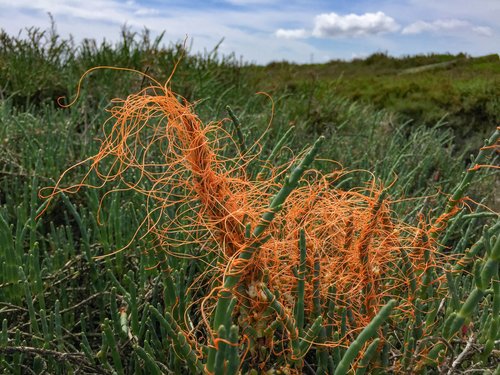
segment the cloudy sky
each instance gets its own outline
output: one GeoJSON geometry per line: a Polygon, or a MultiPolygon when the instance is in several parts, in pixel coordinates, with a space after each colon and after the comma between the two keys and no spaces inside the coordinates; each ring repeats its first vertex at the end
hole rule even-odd
{"type": "Polygon", "coordinates": [[[385,0],[381,1],[357,0],[185,0],[138,0],[130,1],[108,0],[0,0],[0,27],[11,34],[17,34],[22,28],[33,26],[46,28],[50,25],[49,12],[54,16],[59,34],[66,35],[72,34],[77,41],[87,37],[114,41],[118,39],[121,26],[125,24],[136,31],[146,27],[155,35],[165,30],[165,42],[179,42],[187,36],[193,52],[211,49],[224,37],[219,50],[224,53],[234,52],[238,58],[258,63],[286,60],[302,63],[327,61],[333,59],[349,59],[366,56],[374,52],[386,52],[396,56],[410,54],[438,52],[465,52],[472,55],[481,55],[500,52],[500,0],[385,0]]]}

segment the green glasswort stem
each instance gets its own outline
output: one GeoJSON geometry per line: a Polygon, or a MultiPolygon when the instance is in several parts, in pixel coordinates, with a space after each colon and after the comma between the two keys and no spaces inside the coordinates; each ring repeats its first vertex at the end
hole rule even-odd
{"type": "Polygon", "coordinates": [[[333,335],[333,327],[335,315],[335,300],[334,300],[336,293],[335,287],[333,285],[329,287],[328,292],[328,303],[326,315],[326,325],[325,332],[327,339],[331,339],[333,335]]]}
{"type": "MultiPolygon", "coordinates": [[[[257,249],[270,238],[269,236],[261,237],[274,218],[277,212],[281,209],[283,204],[292,191],[297,187],[300,180],[305,171],[313,161],[319,150],[320,146],[324,142],[324,137],[319,137],[302,160],[292,171],[290,175],[285,181],[281,189],[273,198],[268,209],[263,215],[259,224],[255,227],[251,239],[254,241],[239,255],[239,260],[245,262],[250,260],[257,249]]],[[[223,286],[223,290],[219,293],[214,315],[213,324],[214,329],[217,329],[222,323],[228,313],[228,308],[231,300],[232,294],[230,290],[236,286],[240,279],[241,275],[237,273],[233,273],[230,271],[224,279],[223,286]]],[[[209,350],[207,362],[207,371],[213,374],[215,362],[216,349],[212,346],[209,350]]]]}
{"type": "Polygon", "coordinates": [[[231,326],[231,321],[232,313],[238,301],[236,297],[232,297],[227,310],[226,319],[223,323],[226,329],[226,332],[229,331],[229,330],[231,326]]]}
{"type": "Polygon", "coordinates": [[[237,375],[240,363],[240,360],[238,354],[239,331],[238,326],[232,325],[230,329],[229,340],[231,344],[226,349],[227,355],[226,353],[227,360],[226,375],[237,375]]]}
{"type": "Polygon", "coordinates": [[[115,371],[119,374],[124,374],[123,366],[121,360],[120,353],[118,352],[117,345],[114,335],[111,329],[111,324],[110,319],[106,318],[102,326],[103,331],[107,341],[112,357],[115,371]]]}
{"type": "Polygon", "coordinates": [[[415,275],[414,271],[413,266],[410,261],[407,253],[405,249],[401,249],[401,256],[405,273],[407,276],[407,280],[409,280],[409,285],[410,287],[408,291],[408,296],[414,296],[415,293],[417,288],[415,275]]]}
{"type": "Polygon", "coordinates": [[[142,359],[148,370],[148,373],[154,375],[161,375],[162,373],[160,369],[154,360],[152,356],[147,353],[143,348],[137,345],[134,345],[133,348],[138,357],[142,359]]]}
{"type": "Polygon", "coordinates": [[[33,246],[30,250],[30,259],[33,267],[34,275],[34,281],[33,285],[35,288],[35,293],[37,296],[39,303],[40,309],[46,310],[46,306],[45,301],[43,283],[41,274],[40,261],[40,257],[39,244],[38,242],[34,242],[33,246]]]}
{"type": "Polygon", "coordinates": [[[295,364],[300,370],[302,362],[301,359],[302,355],[301,351],[299,338],[298,331],[295,321],[285,311],[283,306],[277,301],[276,297],[267,287],[263,286],[262,289],[266,296],[270,306],[277,314],[279,319],[283,321],[285,327],[288,332],[290,338],[290,342],[292,349],[292,359],[295,364]]]}
{"type": "MultiPolygon", "coordinates": [[[[313,281],[313,316],[322,317],[321,299],[320,290],[320,274],[321,268],[318,256],[315,256],[314,266],[313,281]]],[[[326,370],[328,365],[328,354],[325,347],[319,346],[316,351],[317,363],[318,367],[316,372],[318,375],[322,374],[326,374],[326,370]]],[[[326,339],[326,329],[322,325],[318,328],[318,332],[316,334],[319,343],[324,343],[326,339]]]]}
{"type": "Polygon", "coordinates": [[[489,237],[489,234],[493,235],[494,233],[498,233],[500,230],[500,219],[494,225],[483,232],[485,234],[475,243],[474,243],[464,255],[461,260],[457,262],[453,269],[455,271],[459,271],[463,270],[466,266],[472,262],[480,250],[485,246],[486,238],[489,237]]]}
{"type": "Polygon", "coordinates": [[[36,318],[36,314],[31,290],[30,285],[24,272],[23,267],[19,267],[18,272],[19,272],[19,276],[21,283],[24,287],[25,296],[31,325],[32,333],[37,336],[40,336],[40,331],[37,319],[36,318]]]}
{"type": "Polygon", "coordinates": [[[166,313],[164,318],[162,315],[154,306],[150,306],[150,312],[164,328],[176,348],[176,352],[181,355],[186,362],[191,373],[204,373],[204,367],[194,352],[180,328],[172,317],[170,313],[166,313]]]}
{"type": "Polygon", "coordinates": [[[312,342],[314,342],[320,333],[320,332],[323,327],[322,326],[322,317],[318,316],[313,323],[309,329],[308,329],[303,338],[300,339],[299,349],[302,357],[306,354],[310,347],[312,342]]]}
{"type": "Polygon", "coordinates": [[[374,356],[377,350],[380,340],[379,338],[375,338],[371,344],[369,345],[360,361],[355,373],[355,375],[364,375],[367,369],[369,364],[374,356]]]}
{"type": "Polygon", "coordinates": [[[320,271],[321,271],[319,259],[316,255],[314,260],[313,277],[313,312],[314,316],[318,316],[322,314],[320,292],[320,271]]]}
{"type": "Polygon", "coordinates": [[[367,341],[376,334],[376,330],[380,327],[389,316],[396,304],[396,300],[390,300],[361,332],[356,339],[352,342],[339,363],[334,374],[337,375],[346,375],[352,362],[367,341]]]}
{"type": "Polygon", "coordinates": [[[265,168],[274,158],[281,149],[285,143],[289,138],[291,134],[294,129],[294,126],[291,126],[279,140],[274,147],[269,156],[264,162],[260,170],[257,174],[257,180],[261,180],[268,176],[267,175],[267,170],[265,170],[265,168]]]}
{"type": "Polygon", "coordinates": [[[240,121],[229,106],[226,106],[226,110],[228,113],[231,119],[236,130],[239,144],[240,154],[245,154],[247,150],[245,145],[244,138],[243,134],[241,130],[241,125],[240,121]]]}
{"type": "Polygon", "coordinates": [[[494,291],[493,299],[493,303],[492,314],[498,318],[496,319],[500,319],[500,281],[496,280],[493,285],[493,293],[494,291]]]}
{"type": "MultiPolygon", "coordinates": [[[[224,368],[224,363],[226,358],[226,354],[227,344],[223,342],[219,342],[215,362],[215,369],[214,367],[215,374],[223,374],[225,373],[224,368]]],[[[221,325],[218,330],[217,335],[219,339],[226,340],[227,338],[225,325],[221,325]]]]}
{"type": "Polygon", "coordinates": [[[304,323],[304,297],[305,289],[306,267],[306,245],[305,232],[302,228],[300,231],[299,243],[300,259],[297,286],[297,295],[296,312],[295,316],[297,327],[299,331],[299,335],[302,335],[303,331],[304,323]]]}
{"type": "Polygon", "coordinates": [[[495,344],[500,328],[500,281],[496,280],[493,283],[493,300],[491,325],[488,333],[484,351],[483,356],[483,360],[486,361],[488,357],[491,353],[494,348],[495,344]]]}
{"type": "Polygon", "coordinates": [[[64,349],[64,345],[62,331],[62,319],[60,311],[60,301],[56,299],[54,306],[54,310],[53,314],[54,330],[57,341],[57,346],[59,350],[63,351],[64,349]]]}
{"type": "Polygon", "coordinates": [[[120,327],[120,318],[119,320],[120,315],[116,300],[116,287],[112,287],[111,289],[110,296],[110,310],[112,318],[113,327],[115,332],[119,333],[122,339],[126,339],[126,337],[123,333],[120,327]]]}
{"type": "Polygon", "coordinates": [[[448,264],[445,268],[445,272],[447,281],[447,285],[451,299],[450,303],[454,310],[458,309],[459,305],[459,297],[456,289],[455,280],[451,272],[449,265],[448,264]]]}
{"type": "Polygon", "coordinates": [[[264,336],[268,337],[269,336],[273,335],[274,331],[275,331],[283,326],[282,325],[281,319],[280,321],[279,318],[276,318],[264,331],[264,336]]]}
{"type": "Polygon", "coordinates": [[[2,347],[6,347],[8,342],[8,322],[6,318],[4,318],[2,322],[2,331],[0,337],[0,346],[2,347]]]}
{"type": "Polygon", "coordinates": [[[45,346],[46,348],[50,348],[50,342],[52,338],[51,332],[49,332],[49,328],[46,313],[44,309],[40,309],[39,312],[42,329],[43,335],[43,337],[45,341],[45,346]]]}

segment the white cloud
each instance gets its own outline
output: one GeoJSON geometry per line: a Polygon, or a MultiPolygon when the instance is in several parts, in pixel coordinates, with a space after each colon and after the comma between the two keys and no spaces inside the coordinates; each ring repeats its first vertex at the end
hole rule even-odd
{"type": "Polygon", "coordinates": [[[402,33],[403,34],[418,34],[424,32],[438,29],[431,23],[423,21],[417,21],[403,28],[402,33]]]}
{"type": "Polygon", "coordinates": [[[159,14],[159,10],[150,8],[140,8],[134,11],[134,13],[135,15],[140,16],[150,16],[159,14]]]}
{"type": "Polygon", "coordinates": [[[278,29],[275,34],[277,38],[288,39],[300,39],[305,38],[308,36],[308,32],[304,29],[278,29]]]}
{"type": "Polygon", "coordinates": [[[84,2],[73,0],[40,0],[36,2],[32,2],[28,0],[19,0],[15,2],[9,2],[4,0],[0,0],[0,4],[4,9],[1,10],[6,12],[9,8],[24,11],[33,11],[47,14],[49,11],[57,20],[59,16],[66,18],[75,18],[87,20],[92,22],[97,21],[112,23],[123,24],[134,20],[134,16],[133,12],[142,9],[132,1],[121,3],[115,0],[111,1],[99,0],[88,0],[84,2]]]}
{"type": "Polygon", "coordinates": [[[427,32],[431,32],[435,33],[439,32],[450,31],[456,32],[457,31],[468,31],[470,30],[477,34],[484,36],[492,36],[493,32],[491,28],[484,26],[474,26],[469,22],[464,20],[456,19],[439,19],[434,21],[430,22],[420,20],[413,23],[407,26],[402,30],[402,34],[419,34],[427,32]]]}
{"type": "Polygon", "coordinates": [[[468,22],[456,19],[446,19],[444,20],[436,20],[432,22],[428,22],[419,20],[407,26],[402,30],[402,34],[419,34],[425,32],[437,32],[445,30],[451,30],[462,29],[468,26],[468,22]]]}
{"type": "Polygon", "coordinates": [[[350,14],[342,16],[336,13],[322,14],[316,16],[313,35],[317,37],[360,36],[371,35],[375,35],[384,33],[397,31],[400,27],[393,18],[386,15],[380,11],[375,13],[367,13],[359,15],[355,14],[350,14]]]}
{"type": "Polygon", "coordinates": [[[486,36],[488,37],[493,36],[493,31],[490,27],[482,26],[476,26],[478,27],[473,27],[472,29],[475,33],[480,35],[482,36],[486,36]]]}
{"type": "Polygon", "coordinates": [[[454,29],[466,27],[470,24],[466,21],[461,20],[457,19],[446,19],[444,20],[437,20],[433,22],[433,25],[440,29],[454,29]]]}

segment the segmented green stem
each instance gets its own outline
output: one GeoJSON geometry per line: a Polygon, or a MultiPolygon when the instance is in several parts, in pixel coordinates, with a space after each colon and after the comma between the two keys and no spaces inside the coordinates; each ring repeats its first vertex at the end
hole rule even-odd
{"type": "Polygon", "coordinates": [[[335,371],[335,375],[343,375],[347,374],[349,367],[364,345],[369,339],[375,335],[377,330],[389,316],[392,310],[396,304],[396,300],[390,300],[361,332],[355,340],[351,344],[342,358],[335,371]]]}
{"type": "Polygon", "coordinates": [[[173,318],[170,313],[166,313],[164,317],[157,309],[150,305],[150,311],[166,331],[169,337],[173,343],[177,353],[185,360],[191,373],[204,373],[204,367],[198,358],[191,346],[188,342],[184,334],[173,318]]]}
{"type": "Polygon", "coordinates": [[[264,161],[260,170],[257,174],[257,178],[258,180],[262,180],[266,177],[268,172],[265,168],[274,158],[288,140],[294,128],[292,125],[278,141],[275,145],[268,158],[264,161]]]}
{"type": "Polygon", "coordinates": [[[299,243],[300,259],[299,268],[297,280],[297,300],[296,307],[295,316],[297,327],[299,331],[299,335],[301,335],[303,331],[304,323],[304,301],[306,270],[306,246],[305,231],[301,228],[300,233],[299,243]]]}
{"type": "Polygon", "coordinates": [[[226,375],[237,375],[240,363],[240,359],[238,355],[238,347],[239,335],[238,330],[239,332],[238,326],[234,325],[230,329],[229,336],[229,340],[230,344],[226,349],[226,356],[227,360],[226,375]]]}
{"type": "Polygon", "coordinates": [[[226,110],[228,113],[232,121],[236,131],[238,139],[240,152],[241,154],[245,154],[247,150],[245,145],[244,138],[243,134],[241,130],[241,125],[240,121],[229,106],[226,106],[226,110]]]}
{"type": "Polygon", "coordinates": [[[356,370],[355,375],[364,375],[367,369],[369,364],[374,356],[377,350],[380,340],[379,338],[375,338],[371,344],[369,345],[364,354],[362,358],[359,362],[358,366],[356,370]]]}
{"type": "Polygon", "coordinates": [[[297,364],[300,368],[302,364],[299,336],[297,327],[296,323],[290,315],[286,313],[285,309],[278,301],[275,296],[267,287],[263,286],[262,289],[266,296],[268,300],[270,306],[277,314],[279,319],[284,322],[284,326],[288,332],[292,349],[292,361],[297,364]]]}

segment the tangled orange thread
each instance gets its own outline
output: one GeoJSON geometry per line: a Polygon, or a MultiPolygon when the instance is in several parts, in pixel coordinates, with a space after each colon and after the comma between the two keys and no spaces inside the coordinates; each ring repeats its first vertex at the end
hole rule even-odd
{"type": "MultiPolygon", "coordinates": [[[[311,169],[303,176],[300,186],[293,191],[264,234],[269,238],[248,261],[238,257],[257,239],[245,237],[246,227],[255,228],[268,208],[270,199],[281,188],[284,178],[300,155],[284,164],[273,167],[265,165],[268,178],[256,177],[248,165],[263,164],[259,141],[247,153],[231,155],[229,151],[237,148],[237,143],[220,122],[203,124],[193,111],[192,105],[168,87],[152,80],[154,84],[124,99],[115,99],[110,118],[103,126],[103,136],[98,153],[69,169],[89,164],[89,168],[80,183],[67,187],[61,187],[65,172],[54,187],[40,193],[44,198],[52,199],[59,193],[74,193],[83,187],[98,188],[111,182],[115,188],[104,195],[119,191],[133,190],[146,198],[145,217],[134,238],[141,230],[156,237],[162,251],[169,255],[196,259],[206,264],[206,271],[196,279],[191,288],[201,290],[200,284],[213,287],[200,303],[205,325],[194,329],[211,332],[207,317],[212,310],[223,279],[232,273],[241,276],[239,284],[232,292],[238,299],[237,315],[242,324],[252,325],[262,319],[273,320],[272,316],[262,317],[268,303],[258,286],[265,281],[270,290],[279,290],[279,301],[290,314],[296,302],[297,290],[296,273],[300,259],[298,243],[301,229],[306,233],[308,275],[312,275],[315,262],[319,264],[320,271],[316,279],[306,282],[305,301],[306,317],[313,311],[313,281],[318,281],[320,298],[325,312],[330,299],[341,309],[348,309],[354,319],[348,322],[347,332],[358,331],[369,323],[387,298],[397,298],[400,314],[414,314],[413,297],[409,289],[410,280],[420,287],[427,268],[439,266],[439,259],[434,256],[435,244],[429,239],[432,232],[442,228],[441,221],[432,226],[423,222],[416,228],[396,219],[390,199],[379,199],[384,189],[374,182],[370,185],[347,191],[335,189],[335,181],[342,176],[343,171],[327,174],[311,169]],[[87,182],[92,172],[103,182],[95,186],[87,182]],[[411,276],[401,262],[403,252],[408,259],[411,276]],[[334,296],[328,291],[334,286],[334,296]]],[[[326,323],[340,330],[341,316],[332,316],[326,323]]],[[[328,342],[323,345],[337,346],[342,342],[328,342]]],[[[454,211],[441,219],[444,224],[454,211]]],[[[274,339],[271,344],[277,348],[280,344],[274,339]]]]}

